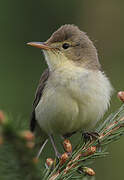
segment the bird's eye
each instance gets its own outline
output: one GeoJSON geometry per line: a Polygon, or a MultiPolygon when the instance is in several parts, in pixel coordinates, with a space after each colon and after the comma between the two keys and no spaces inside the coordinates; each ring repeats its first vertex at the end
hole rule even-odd
{"type": "Polygon", "coordinates": [[[67,43],[65,43],[62,45],[63,49],[66,49],[70,47],[71,46],[67,43]]]}

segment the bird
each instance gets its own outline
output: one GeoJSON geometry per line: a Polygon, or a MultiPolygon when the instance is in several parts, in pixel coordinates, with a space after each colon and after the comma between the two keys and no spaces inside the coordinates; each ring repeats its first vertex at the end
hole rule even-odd
{"type": "Polygon", "coordinates": [[[39,84],[36,91],[35,98],[33,103],[33,107],[30,125],[31,132],[35,132],[38,126],[41,136],[45,136],[45,140],[42,149],[50,138],[52,144],[55,151],[56,156],[60,155],[59,154],[54,141],[54,136],[59,135],[65,137],[70,135],[76,132],[93,132],[96,125],[102,118],[109,106],[113,88],[108,78],[105,74],[101,67],[98,57],[97,51],[93,43],[84,31],[80,30],[77,25],[69,24],[65,24],[55,31],[47,41],[43,42],[30,42],[26,44],[36,47],[41,49],[43,53],[48,67],[43,73],[40,79],[39,84]]]}

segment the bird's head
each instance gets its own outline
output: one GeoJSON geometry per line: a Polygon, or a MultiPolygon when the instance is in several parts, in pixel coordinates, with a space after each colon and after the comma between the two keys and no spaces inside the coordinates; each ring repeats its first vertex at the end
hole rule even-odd
{"type": "Polygon", "coordinates": [[[45,55],[45,57],[49,67],[51,70],[61,66],[64,64],[70,64],[70,63],[74,64],[78,66],[85,67],[91,69],[99,69],[100,67],[99,60],[98,62],[97,52],[95,47],[92,42],[84,32],[80,30],[77,26],[68,24],[62,26],[56,31],[52,34],[50,38],[45,42],[31,42],[27,44],[42,49],[45,55]]]}

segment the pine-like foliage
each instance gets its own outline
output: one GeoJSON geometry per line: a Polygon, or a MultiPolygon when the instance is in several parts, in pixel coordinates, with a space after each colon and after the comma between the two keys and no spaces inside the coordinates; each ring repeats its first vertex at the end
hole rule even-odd
{"type": "Polygon", "coordinates": [[[71,143],[67,140],[68,144],[64,147],[66,151],[59,160],[57,159],[53,160],[51,159],[47,159],[47,164],[46,168],[41,167],[41,164],[36,157],[35,144],[35,137],[30,131],[26,130],[22,130],[13,126],[15,120],[10,120],[1,110],[0,115],[0,172],[0,179],[3,180],[62,180],[69,180],[74,179],[81,180],[79,179],[86,180],[95,180],[95,173],[93,169],[89,168],[90,163],[91,163],[98,158],[104,157],[108,155],[108,153],[106,150],[106,146],[114,141],[119,140],[120,136],[124,135],[124,103],[116,112],[109,115],[107,119],[95,130],[99,135],[97,138],[92,138],[87,141],[80,140],[74,148],[71,147],[71,143]],[[70,155],[66,152],[72,151],[70,155]],[[68,150],[69,147],[69,151],[68,150]]]}

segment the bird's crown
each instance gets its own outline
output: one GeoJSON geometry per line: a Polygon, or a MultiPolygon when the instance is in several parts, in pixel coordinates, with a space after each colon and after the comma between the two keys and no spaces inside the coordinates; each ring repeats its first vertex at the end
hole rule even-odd
{"type": "Polygon", "coordinates": [[[62,26],[56,31],[55,31],[49,39],[48,42],[52,43],[65,41],[67,40],[71,40],[76,39],[74,38],[81,35],[85,35],[85,33],[81,31],[80,30],[77,26],[68,24],[66,24],[62,26]]]}

